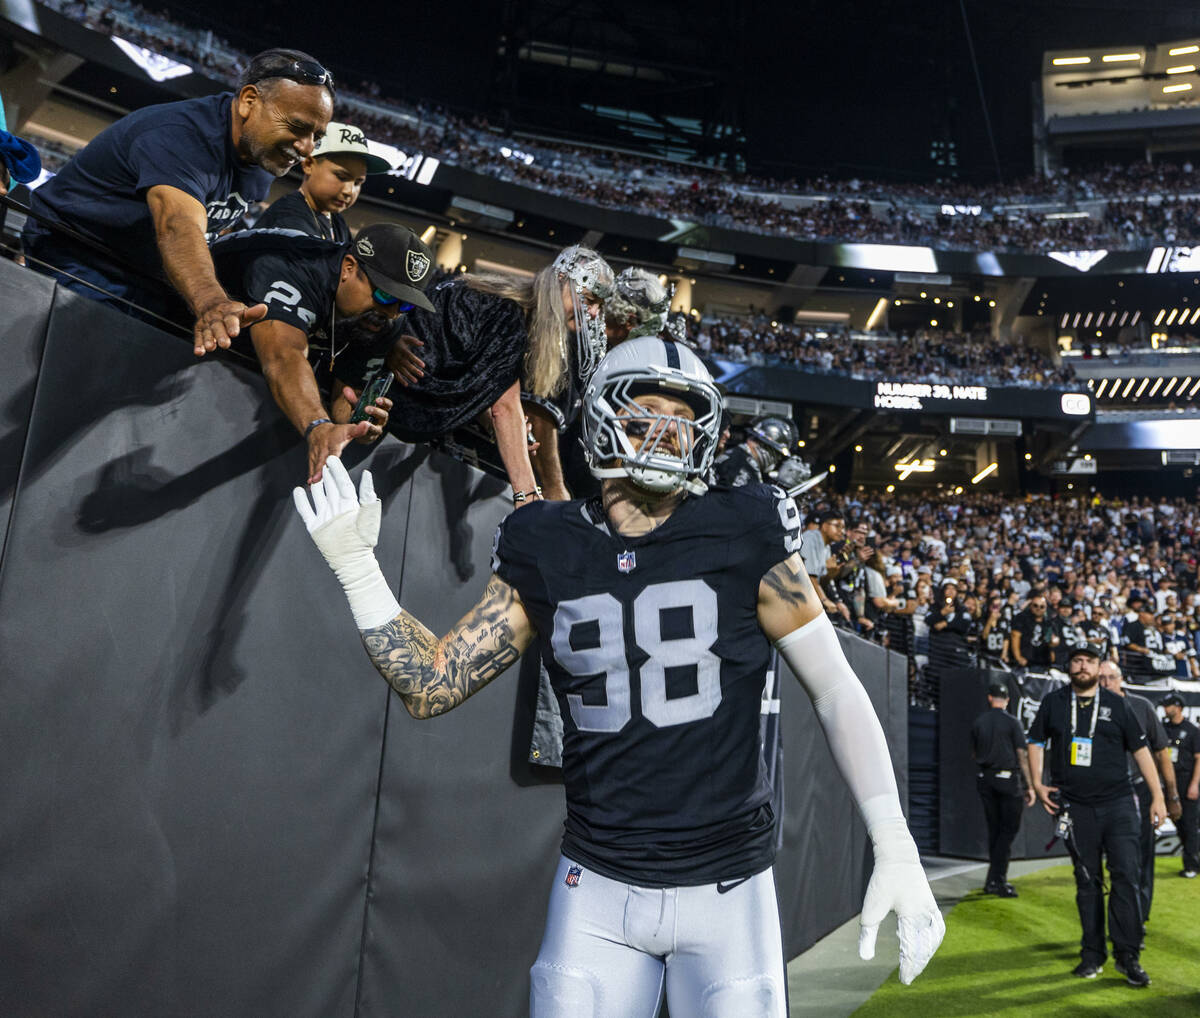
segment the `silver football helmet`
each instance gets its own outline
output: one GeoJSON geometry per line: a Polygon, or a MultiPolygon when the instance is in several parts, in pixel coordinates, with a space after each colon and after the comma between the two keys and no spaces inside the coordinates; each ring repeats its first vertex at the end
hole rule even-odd
{"type": "Polygon", "coordinates": [[[723,398],[706,367],[691,350],[674,342],[645,336],[618,345],[602,359],[587,387],[583,399],[582,429],[584,449],[592,474],[598,478],[626,477],[649,492],[668,493],[684,488],[698,494],[707,490],[703,479],[711,465],[721,433],[723,398]],[[677,397],[691,405],[696,419],[654,412],[638,403],[639,396],[653,393],[677,397]],[[637,447],[630,437],[643,439],[637,447]]]}
{"type": "Polygon", "coordinates": [[[628,334],[628,339],[658,335],[666,325],[671,295],[656,275],[645,269],[637,267],[629,267],[622,271],[616,278],[612,293],[605,302],[605,316],[615,321],[623,322],[632,319],[633,323],[628,334]]]}
{"type": "Polygon", "coordinates": [[[611,296],[614,284],[614,275],[610,266],[595,250],[579,245],[572,245],[562,250],[555,259],[553,265],[559,276],[570,283],[574,308],[576,362],[581,379],[585,380],[591,375],[607,348],[603,304],[611,296]],[[601,304],[595,318],[589,317],[583,293],[591,293],[601,304]]]}
{"type": "Polygon", "coordinates": [[[778,416],[768,415],[759,417],[752,421],[747,432],[756,442],[774,454],[771,458],[772,462],[764,465],[767,469],[773,468],[792,453],[797,441],[797,435],[793,421],[778,416]]]}

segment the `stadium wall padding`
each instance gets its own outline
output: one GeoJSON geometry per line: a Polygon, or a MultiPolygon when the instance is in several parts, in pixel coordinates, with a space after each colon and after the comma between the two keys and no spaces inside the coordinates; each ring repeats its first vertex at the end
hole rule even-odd
{"type": "MultiPolygon", "coordinates": [[[[8,529],[0,566],[0,924],[0,1013],[9,1018],[90,1018],[108,1014],[277,1018],[517,1018],[527,1012],[528,967],[537,954],[564,811],[556,771],[526,763],[537,668],[515,667],[461,709],[429,722],[411,720],[363,653],[340,588],[295,517],[289,492],[305,475],[304,445],[275,408],[258,373],[228,357],[193,358],[188,343],[74,295],[11,263],[0,262],[7,372],[0,381],[5,430],[0,450],[0,525],[8,529]]],[[[456,461],[388,438],[377,448],[348,448],[347,466],[370,465],[385,509],[378,556],[400,599],[437,630],[451,625],[483,589],[495,525],[510,509],[503,484],[456,461]]],[[[785,845],[776,869],[789,957],[857,912],[870,859],[864,833],[798,683],[783,691],[786,790],[785,845]]],[[[902,782],[906,753],[904,660],[853,638],[844,642],[887,728],[902,782]]]]}

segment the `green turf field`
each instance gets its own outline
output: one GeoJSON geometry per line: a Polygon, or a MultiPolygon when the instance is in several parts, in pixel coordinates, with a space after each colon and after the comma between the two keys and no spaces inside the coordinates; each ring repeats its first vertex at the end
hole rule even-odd
{"type": "Polygon", "coordinates": [[[1179,857],[1159,857],[1152,917],[1141,962],[1153,981],[1151,986],[1140,990],[1127,986],[1109,958],[1100,977],[1082,981],[1069,973],[1078,960],[1080,930],[1074,902],[1074,881],[1069,864],[1046,869],[1013,881],[1021,897],[1003,900],[974,891],[956,905],[947,918],[947,935],[937,955],[912,986],[902,987],[895,972],[865,1005],[854,1012],[855,1018],[943,1018],[999,1015],[1024,1018],[1112,1015],[1121,1018],[1200,1018],[1200,879],[1181,880],[1179,857]]]}

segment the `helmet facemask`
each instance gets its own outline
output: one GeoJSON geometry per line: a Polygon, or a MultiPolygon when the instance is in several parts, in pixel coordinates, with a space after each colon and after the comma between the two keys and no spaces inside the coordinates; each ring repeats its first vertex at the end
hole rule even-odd
{"type": "Polygon", "coordinates": [[[607,350],[603,303],[611,294],[614,276],[611,269],[601,256],[589,248],[573,245],[560,252],[554,263],[555,270],[570,288],[575,325],[575,342],[576,364],[581,379],[588,379],[607,350]],[[586,293],[600,303],[595,317],[589,315],[586,293]]]}
{"type": "MultiPolygon", "coordinates": [[[[704,478],[712,463],[721,429],[722,396],[711,379],[689,377],[681,370],[652,365],[606,371],[607,357],[584,400],[583,439],[592,474],[599,478],[626,478],[647,491],[666,494],[684,489],[700,494],[707,490],[704,478]],[[688,403],[695,415],[693,420],[679,414],[659,412],[638,401],[650,393],[677,397],[688,403]]],[[[630,344],[621,344],[609,358],[626,349],[630,344]]],[[[656,342],[643,339],[632,343],[656,342]]]]}

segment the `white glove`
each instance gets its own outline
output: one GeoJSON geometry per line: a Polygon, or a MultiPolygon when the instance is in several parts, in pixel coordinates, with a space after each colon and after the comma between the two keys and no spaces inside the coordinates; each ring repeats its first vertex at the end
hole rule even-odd
{"type": "Polygon", "coordinates": [[[940,945],[945,934],[945,924],[919,860],[919,853],[902,818],[879,825],[871,831],[876,862],[865,895],[860,922],[859,954],[863,960],[874,958],[878,927],[888,913],[893,911],[897,914],[900,951],[899,978],[907,986],[921,973],[940,945]]]}
{"type": "Polygon", "coordinates": [[[362,631],[381,627],[398,616],[401,610],[382,573],[372,551],[378,540],[381,521],[381,503],[375,494],[370,472],[364,469],[357,496],[352,480],[337,456],[327,458],[321,481],[309,486],[308,493],[302,486],[293,489],[293,499],[297,510],[314,542],[342,584],[358,627],[362,631]]]}

